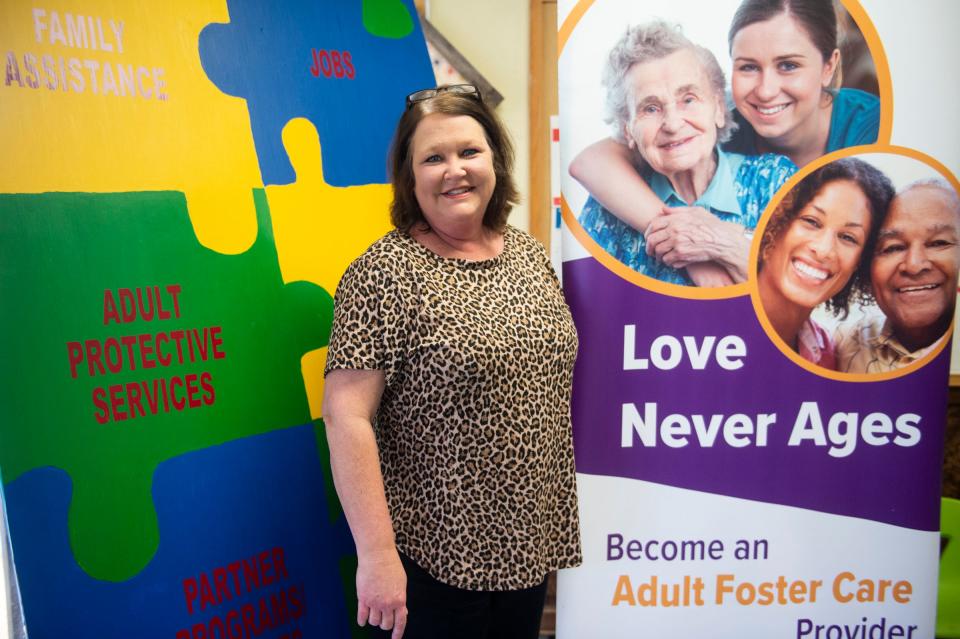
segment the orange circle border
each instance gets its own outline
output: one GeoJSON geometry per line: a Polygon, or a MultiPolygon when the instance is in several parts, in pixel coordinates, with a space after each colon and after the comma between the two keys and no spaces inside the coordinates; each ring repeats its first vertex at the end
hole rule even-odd
{"type": "Polygon", "coordinates": [[[842,158],[868,154],[885,154],[905,156],[927,165],[942,175],[960,194],[960,183],[945,165],[922,152],[905,147],[887,144],[873,144],[842,149],[820,157],[801,169],[785,183],[771,201],[757,227],[748,260],[750,270],[747,285],[756,316],[768,337],[783,354],[803,369],[822,377],[838,381],[855,382],[874,382],[890,380],[907,375],[923,367],[943,351],[949,342],[953,332],[953,323],[932,351],[919,360],[896,370],[880,373],[848,373],[826,369],[803,358],[786,343],[773,328],[760,301],[757,273],[760,241],[773,212],[789,191],[796,187],[802,179],[817,169],[831,162],[842,158]]]}
{"type": "MultiPolygon", "coordinates": [[[[750,290],[747,282],[716,288],[703,288],[666,283],[633,270],[609,254],[590,237],[578,222],[561,190],[561,215],[571,233],[594,258],[619,277],[645,289],[673,297],[688,299],[728,299],[748,294],[750,290]]],[[[888,61],[875,27],[857,0],[840,0],[857,24],[866,42],[876,69],[880,96],[881,112],[877,144],[872,146],[889,144],[893,120],[893,94],[888,61]]],[[[563,21],[558,30],[558,60],[580,21],[596,0],[579,0],[563,21]]],[[[773,204],[780,200],[775,196],[767,205],[764,215],[773,209],[773,204]]],[[[790,181],[777,192],[781,193],[790,181]]]]}

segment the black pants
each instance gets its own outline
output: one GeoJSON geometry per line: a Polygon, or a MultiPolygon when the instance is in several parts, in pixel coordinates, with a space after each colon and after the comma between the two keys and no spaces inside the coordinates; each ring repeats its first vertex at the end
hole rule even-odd
{"type": "MultiPolygon", "coordinates": [[[[461,589],[439,582],[406,556],[400,554],[407,576],[407,606],[409,613],[404,639],[537,639],[546,595],[546,579],[539,585],[524,590],[504,591],[474,591],[461,589]]],[[[387,639],[392,632],[376,628],[368,636],[387,639]]]]}

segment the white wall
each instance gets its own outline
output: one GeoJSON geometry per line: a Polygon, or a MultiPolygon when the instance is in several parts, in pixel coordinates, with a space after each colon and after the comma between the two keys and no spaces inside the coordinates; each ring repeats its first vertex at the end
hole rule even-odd
{"type": "Polygon", "coordinates": [[[505,98],[497,110],[513,138],[516,150],[514,178],[524,200],[511,214],[510,224],[529,231],[529,32],[530,26],[529,3],[524,0],[487,0],[483,2],[466,2],[462,0],[430,0],[427,5],[427,18],[505,98]]]}

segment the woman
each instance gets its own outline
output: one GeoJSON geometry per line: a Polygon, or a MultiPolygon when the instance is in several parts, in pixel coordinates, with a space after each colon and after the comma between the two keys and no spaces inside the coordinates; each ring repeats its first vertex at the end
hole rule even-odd
{"type": "MultiPolygon", "coordinates": [[[[784,154],[800,167],[824,153],[850,146],[877,141],[880,107],[877,97],[854,89],[838,89],[840,61],[837,20],[833,0],[745,0],[738,8],[727,36],[734,67],[731,75],[732,97],[736,107],[734,118],[739,126],[724,149],[746,154],[773,153],[784,154]]],[[[647,234],[647,252],[676,267],[698,257],[696,245],[677,230],[681,227],[695,228],[707,219],[694,208],[665,208],[633,168],[629,149],[609,138],[584,149],[570,164],[570,174],[584,185],[611,212],[632,227],[647,234]]]]}
{"type": "Polygon", "coordinates": [[[894,192],[894,187],[888,178],[876,168],[856,158],[844,158],[823,166],[804,178],[780,203],[768,223],[761,241],[758,280],[759,299],[773,328],[785,343],[804,358],[827,369],[836,370],[835,345],[828,332],[811,319],[811,312],[822,303],[837,316],[847,317],[850,301],[870,301],[870,260],[879,230],[894,192]]]}
{"type": "Polygon", "coordinates": [[[518,195],[511,176],[513,151],[503,127],[472,85],[457,85],[412,93],[398,125],[391,153],[394,230],[375,243],[348,268],[336,292],[334,322],[328,352],[323,410],[335,482],[357,546],[358,621],[409,637],[537,637],[548,571],[578,565],[581,559],[569,412],[570,387],[577,343],[573,323],[544,249],[531,237],[505,223],[518,195]]]}
{"type": "Polygon", "coordinates": [[[878,136],[880,107],[878,97],[856,89],[840,88],[840,57],[837,20],[833,0],[745,0],[739,7],[731,23],[728,38],[733,66],[731,77],[731,92],[739,117],[740,130],[733,143],[733,149],[744,153],[771,152],[787,155],[800,167],[826,153],[847,147],[875,142],[878,136]]]}
{"type": "MultiPolygon", "coordinates": [[[[712,53],[690,42],[678,29],[660,20],[628,28],[610,51],[603,76],[607,115],[613,129],[644,165],[642,174],[658,199],[673,207],[695,203],[706,211],[704,225],[727,228],[742,241],[722,244],[711,243],[712,233],[698,234],[699,249],[737,279],[745,281],[749,244],[743,232],[754,228],[769,199],[796,168],[783,155],[748,156],[723,151],[716,145],[727,138],[733,123],[723,101],[724,75],[712,53]]],[[[580,216],[580,223],[603,249],[634,270],[660,280],[683,285],[694,283],[682,265],[669,266],[648,258],[643,234],[623,223],[591,197],[580,216]]]]}

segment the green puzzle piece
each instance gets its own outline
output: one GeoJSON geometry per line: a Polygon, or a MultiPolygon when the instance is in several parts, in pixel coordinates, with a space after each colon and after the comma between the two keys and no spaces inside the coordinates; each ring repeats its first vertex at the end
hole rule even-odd
{"type": "Polygon", "coordinates": [[[370,34],[380,37],[397,39],[405,37],[413,31],[414,27],[413,20],[406,6],[399,0],[363,0],[362,7],[362,18],[364,26],[370,34]]]}
{"type": "Polygon", "coordinates": [[[939,639],[960,639],[960,500],[944,497],[941,501],[941,536],[947,542],[940,557],[936,634],[939,639]]]}
{"type": "MultiPolygon", "coordinates": [[[[69,517],[69,539],[79,565],[97,579],[126,581],[149,563],[160,540],[151,494],[153,472],[160,461],[243,437],[311,422],[300,367],[300,356],[327,343],[332,315],[332,297],[321,288],[309,283],[282,284],[265,193],[254,189],[259,229],[258,241],[245,253],[229,257],[206,249],[196,242],[182,192],[157,192],[112,194],[55,193],[36,195],[0,195],[0,330],[3,334],[0,400],[4,415],[0,428],[0,462],[7,482],[34,468],[53,465],[70,473],[74,487],[69,517]],[[175,341],[158,342],[161,356],[171,358],[171,365],[145,369],[135,347],[136,369],[90,375],[85,340],[104,342],[109,338],[176,331],[220,327],[222,359],[215,359],[208,340],[207,361],[177,363],[175,341]],[[119,289],[160,286],[164,311],[173,313],[172,295],[164,287],[177,283],[180,318],[105,322],[105,290],[119,303],[119,289]],[[154,391],[153,381],[206,374],[213,396],[197,380],[196,407],[166,410],[161,399],[154,410],[142,395],[139,404],[145,415],[130,404],[127,383],[154,391]],[[121,413],[132,411],[136,417],[118,420],[110,408],[110,386],[120,385],[121,413]],[[81,342],[84,357],[72,378],[68,342],[81,342]],[[109,420],[101,424],[105,411],[93,401],[96,388],[104,388],[109,420]]],[[[174,400],[187,402],[186,387],[175,383],[174,400]]]]}

